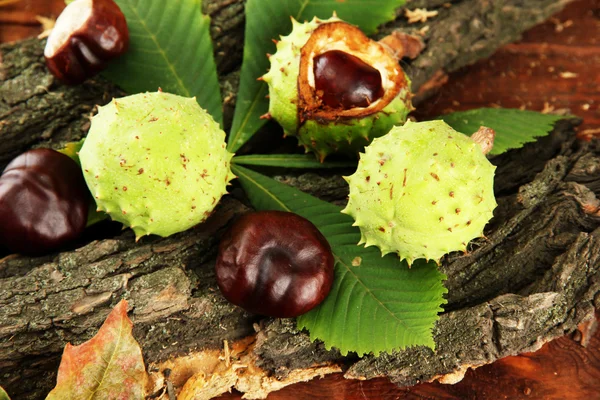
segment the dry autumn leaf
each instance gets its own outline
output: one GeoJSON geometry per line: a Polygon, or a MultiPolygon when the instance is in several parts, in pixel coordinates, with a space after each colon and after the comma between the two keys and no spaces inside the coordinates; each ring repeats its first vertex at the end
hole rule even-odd
{"type": "Polygon", "coordinates": [[[140,399],[144,398],[147,376],[141,352],[139,345],[131,333],[133,324],[127,315],[127,302],[122,299],[108,316],[96,335],[88,341],[78,346],[66,345],[58,372],[56,387],[48,395],[47,400],[72,399],[140,399]]]}

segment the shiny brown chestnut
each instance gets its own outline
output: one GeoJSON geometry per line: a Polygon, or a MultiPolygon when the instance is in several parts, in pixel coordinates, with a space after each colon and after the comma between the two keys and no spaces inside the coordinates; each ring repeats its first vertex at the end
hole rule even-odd
{"type": "Polygon", "coordinates": [[[304,314],[322,302],[330,291],[334,276],[334,260],[329,243],[316,227],[308,220],[296,214],[278,211],[262,211],[246,214],[237,220],[221,240],[216,265],[216,276],[219,287],[226,299],[252,313],[275,317],[292,317],[304,314]]]}
{"type": "Polygon", "coordinates": [[[85,229],[89,204],[91,197],[85,183],[81,169],[75,161],[63,154],[50,149],[36,149],[25,152],[10,162],[0,177],[0,243],[13,252],[32,255],[41,254],[60,247],[77,238],[85,229]]]}
{"type": "Polygon", "coordinates": [[[379,71],[355,56],[339,50],[331,50],[314,57],[313,69],[315,78],[315,88],[320,98],[326,106],[336,109],[349,109],[357,107],[366,107],[383,96],[384,92],[381,75],[379,71]]]}
{"type": "Polygon", "coordinates": [[[59,16],[47,42],[44,53],[47,67],[55,77],[67,84],[79,84],[104,69],[109,61],[124,54],[128,50],[129,40],[129,34],[125,17],[116,3],[112,0],[76,0],[68,5],[59,16]]]}

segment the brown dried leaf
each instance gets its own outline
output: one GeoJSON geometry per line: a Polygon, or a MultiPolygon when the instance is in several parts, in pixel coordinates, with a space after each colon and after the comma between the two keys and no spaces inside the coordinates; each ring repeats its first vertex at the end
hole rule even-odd
{"type": "Polygon", "coordinates": [[[123,299],[108,316],[96,335],[88,341],[78,346],[66,345],[58,372],[57,385],[48,395],[47,400],[69,399],[73,400],[84,399],[144,399],[147,376],[141,352],[139,345],[131,333],[133,324],[127,315],[127,302],[123,299]]]}

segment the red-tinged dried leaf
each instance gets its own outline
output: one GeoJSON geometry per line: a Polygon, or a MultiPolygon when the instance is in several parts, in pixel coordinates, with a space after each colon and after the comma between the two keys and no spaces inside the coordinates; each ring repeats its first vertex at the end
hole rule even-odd
{"type": "Polygon", "coordinates": [[[0,400],[10,400],[9,396],[8,395],[4,389],[0,386],[0,400]]]}
{"type": "Polygon", "coordinates": [[[127,315],[127,302],[123,299],[112,311],[96,335],[88,341],[78,346],[66,345],[58,372],[57,385],[48,395],[47,400],[112,399],[144,399],[147,375],[145,369],[140,347],[131,333],[133,324],[127,315]]]}

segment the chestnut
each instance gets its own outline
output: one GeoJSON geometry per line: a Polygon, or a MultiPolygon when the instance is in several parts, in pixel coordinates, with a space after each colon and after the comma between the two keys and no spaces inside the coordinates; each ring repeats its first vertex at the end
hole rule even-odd
{"type": "Polygon", "coordinates": [[[331,50],[314,57],[313,69],[315,78],[315,88],[318,95],[326,106],[336,109],[351,109],[357,107],[366,107],[383,96],[384,92],[381,75],[378,70],[357,57],[339,50],[331,50]]]}
{"type": "Polygon", "coordinates": [[[13,252],[32,255],[44,253],[57,248],[77,238],[85,229],[89,204],[91,197],[86,186],[80,166],[68,156],[51,149],[36,149],[25,152],[9,163],[0,177],[0,243],[13,252]]]}
{"type": "Polygon", "coordinates": [[[44,53],[47,67],[54,76],[63,82],[69,84],[77,84],[82,82],[104,69],[109,61],[123,54],[127,51],[129,43],[129,34],[125,17],[116,3],[112,0],[75,0],[66,7],[57,19],[55,26],[48,38],[44,53]]]}
{"type": "Polygon", "coordinates": [[[252,313],[275,317],[294,317],[305,313],[321,303],[330,291],[334,276],[334,259],[329,243],[316,227],[308,220],[294,213],[275,211],[260,211],[247,214],[239,218],[224,235],[220,243],[216,266],[216,274],[218,285],[226,299],[252,313]]]}

